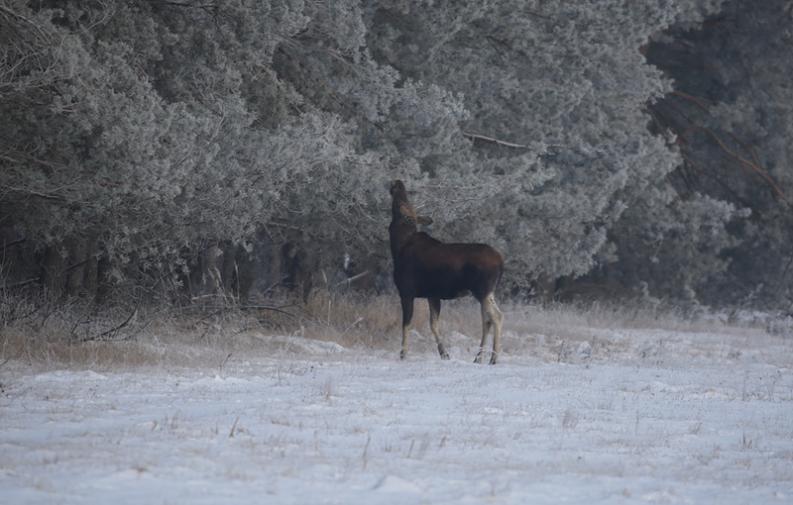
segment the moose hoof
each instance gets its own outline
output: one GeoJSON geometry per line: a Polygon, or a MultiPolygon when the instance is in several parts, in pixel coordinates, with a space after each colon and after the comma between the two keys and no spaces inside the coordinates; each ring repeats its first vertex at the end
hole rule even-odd
{"type": "Polygon", "coordinates": [[[477,364],[481,364],[482,362],[482,356],[481,354],[477,354],[474,360],[474,363],[477,364]]]}
{"type": "Polygon", "coordinates": [[[491,365],[495,365],[497,362],[497,354],[493,353],[491,356],[491,358],[489,364],[491,365]]]}
{"type": "Polygon", "coordinates": [[[400,360],[404,360],[406,356],[407,352],[408,351],[403,350],[401,351],[400,352],[400,360]]]}
{"type": "Polygon", "coordinates": [[[439,345],[438,348],[439,353],[442,360],[449,360],[450,358],[448,353],[442,345],[439,345]]]}

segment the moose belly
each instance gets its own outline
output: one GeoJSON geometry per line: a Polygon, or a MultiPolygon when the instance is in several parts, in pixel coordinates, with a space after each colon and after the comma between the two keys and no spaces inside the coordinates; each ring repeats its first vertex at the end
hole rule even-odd
{"type": "Polygon", "coordinates": [[[415,296],[419,298],[429,298],[452,299],[463,297],[471,294],[471,290],[463,278],[459,276],[437,276],[427,275],[419,278],[416,287],[416,292],[415,296]]]}
{"type": "Polygon", "coordinates": [[[458,291],[445,293],[435,297],[447,300],[459,298],[471,295],[471,291],[466,289],[467,290],[462,290],[458,291]]]}

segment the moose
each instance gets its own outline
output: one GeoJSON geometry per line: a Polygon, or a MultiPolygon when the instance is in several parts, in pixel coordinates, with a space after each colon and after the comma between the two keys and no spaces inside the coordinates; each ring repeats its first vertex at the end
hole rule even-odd
{"type": "Polygon", "coordinates": [[[402,341],[400,358],[404,359],[407,353],[407,340],[413,314],[414,298],[426,298],[429,304],[430,316],[430,327],[436,341],[438,350],[442,359],[450,359],[440,339],[438,324],[442,300],[450,300],[472,294],[481,305],[482,335],[480,346],[474,362],[481,363],[483,358],[485,342],[490,329],[494,329],[492,350],[490,364],[496,364],[500,350],[500,344],[503,316],[495,302],[494,293],[503,271],[503,259],[500,253],[489,245],[470,243],[444,243],[423,232],[418,231],[417,224],[430,224],[432,219],[417,215],[413,206],[409,203],[405,186],[401,180],[394,180],[389,187],[392,200],[392,220],[389,227],[390,244],[394,267],[393,277],[401,300],[402,316],[402,341]]]}

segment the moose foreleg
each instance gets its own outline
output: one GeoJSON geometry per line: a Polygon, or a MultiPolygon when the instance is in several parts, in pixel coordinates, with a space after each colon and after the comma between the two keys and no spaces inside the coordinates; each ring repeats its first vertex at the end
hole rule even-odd
{"type": "Polygon", "coordinates": [[[413,314],[413,310],[414,302],[413,298],[407,297],[401,297],[402,317],[402,341],[400,355],[400,359],[405,359],[408,347],[407,339],[413,314]]]}
{"type": "Polygon", "coordinates": [[[430,327],[436,341],[439,354],[442,360],[448,360],[449,356],[441,341],[438,326],[441,304],[441,300],[438,298],[430,298],[428,299],[430,314],[430,327]]]}

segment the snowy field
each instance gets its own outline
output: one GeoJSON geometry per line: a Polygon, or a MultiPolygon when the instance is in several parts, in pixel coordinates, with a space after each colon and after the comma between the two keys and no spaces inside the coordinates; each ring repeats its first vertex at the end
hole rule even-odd
{"type": "Polygon", "coordinates": [[[475,337],[446,332],[452,361],[440,361],[428,336],[415,334],[407,361],[397,361],[398,337],[389,348],[351,347],[297,337],[255,337],[263,344],[219,361],[217,366],[140,366],[117,369],[35,366],[13,360],[0,367],[0,504],[95,504],[226,504],[230,503],[295,504],[458,504],[659,503],[726,504],[793,503],[793,337],[752,329],[682,330],[570,328],[556,334],[528,334],[507,324],[503,360],[498,366],[473,365],[475,337]]]}

